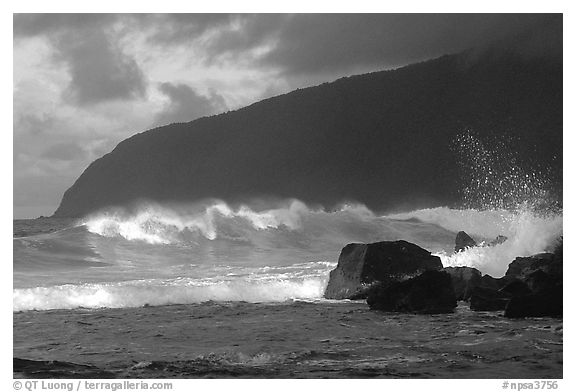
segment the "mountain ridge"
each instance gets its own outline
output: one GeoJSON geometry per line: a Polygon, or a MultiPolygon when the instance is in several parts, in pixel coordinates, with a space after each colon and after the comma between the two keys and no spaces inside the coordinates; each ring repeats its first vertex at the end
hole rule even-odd
{"type": "Polygon", "coordinates": [[[511,53],[491,52],[473,56],[467,52],[441,57],[395,69],[345,77],[313,87],[308,87],[266,99],[236,110],[183,123],[175,123],[136,134],[119,143],[114,150],[93,162],[66,192],[54,216],[82,216],[108,206],[127,206],[142,200],[162,202],[187,202],[217,198],[233,203],[256,199],[297,198],[309,203],[329,206],[348,201],[360,202],[378,210],[443,205],[459,202],[459,186],[456,157],[450,148],[455,136],[470,128],[487,139],[506,132],[516,139],[520,157],[534,167],[552,167],[552,172],[560,174],[556,187],[561,187],[562,127],[562,65],[548,59],[528,58],[511,53]]]}

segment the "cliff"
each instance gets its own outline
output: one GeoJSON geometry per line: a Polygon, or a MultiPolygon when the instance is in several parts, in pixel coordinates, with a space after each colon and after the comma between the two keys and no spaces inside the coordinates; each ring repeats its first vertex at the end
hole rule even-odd
{"type": "Polygon", "coordinates": [[[348,77],[261,101],[239,110],[184,123],[168,125],[137,134],[123,141],[111,152],[93,162],[65,193],[55,217],[78,217],[107,206],[128,205],[138,200],[171,201],[194,201],[207,198],[219,198],[233,203],[258,198],[297,198],[312,204],[318,203],[328,206],[344,201],[358,201],[378,210],[453,204],[459,199],[458,167],[455,154],[450,147],[456,135],[469,128],[486,139],[504,133],[511,135],[520,158],[529,165],[552,168],[552,173],[557,173],[556,187],[561,190],[562,152],[562,60],[524,57],[501,51],[488,51],[482,54],[464,53],[447,56],[393,70],[348,77]]]}

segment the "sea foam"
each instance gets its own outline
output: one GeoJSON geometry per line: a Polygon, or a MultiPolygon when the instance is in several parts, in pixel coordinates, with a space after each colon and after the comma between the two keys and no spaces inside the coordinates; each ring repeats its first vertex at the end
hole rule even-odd
{"type": "Polygon", "coordinates": [[[264,277],[257,279],[251,278],[239,280],[233,279],[199,279],[179,278],[168,280],[143,280],[135,281],[41,287],[13,290],[13,311],[85,308],[116,308],[179,304],[201,303],[208,301],[281,302],[296,299],[317,299],[322,297],[327,282],[325,277],[314,277],[290,280],[270,277],[264,277]]]}
{"type": "Polygon", "coordinates": [[[57,309],[117,307],[198,303],[212,301],[276,302],[290,300],[318,300],[322,298],[330,272],[335,266],[341,249],[348,243],[406,239],[431,251],[440,257],[444,266],[470,266],[497,277],[504,275],[509,263],[517,257],[548,251],[562,233],[562,214],[542,214],[529,209],[453,209],[441,207],[380,216],[362,205],[344,205],[334,210],[314,209],[297,200],[289,200],[273,209],[257,210],[244,206],[233,208],[221,201],[215,201],[203,206],[171,206],[148,204],[130,213],[119,210],[102,211],[85,219],[81,228],[26,239],[26,245],[15,249],[23,252],[28,264],[19,275],[19,254],[15,253],[15,277],[29,283],[13,290],[13,311],[57,309]],[[30,272],[36,256],[43,275],[60,276],[45,265],[46,252],[52,251],[51,241],[72,260],[87,257],[75,249],[83,243],[93,251],[90,257],[100,263],[76,266],[73,285],[64,279],[49,286],[40,281],[30,283],[30,272]],[[507,242],[494,246],[479,246],[457,253],[453,252],[455,234],[460,230],[466,231],[480,243],[494,239],[498,235],[508,236],[507,242]]]}
{"type": "Polygon", "coordinates": [[[498,277],[503,275],[506,271],[508,264],[517,257],[523,257],[551,250],[562,233],[563,220],[560,214],[548,214],[542,215],[528,209],[515,211],[501,210],[486,210],[482,211],[470,209],[462,210],[457,210],[446,208],[435,208],[415,211],[392,216],[403,219],[416,218],[422,221],[434,224],[454,232],[462,230],[473,236],[481,246],[467,249],[457,253],[446,251],[435,252],[441,259],[444,266],[468,266],[477,268],[481,271],[498,277]],[[482,246],[499,235],[503,235],[509,238],[505,242],[494,246],[482,246]]]}
{"type": "Polygon", "coordinates": [[[299,227],[301,215],[312,211],[303,203],[294,199],[288,203],[287,207],[267,210],[256,212],[246,206],[242,206],[235,210],[222,201],[215,201],[203,207],[194,206],[182,207],[166,207],[156,203],[150,203],[140,206],[135,213],[127,214],[121,210],[103,211],[87,217],[83,222],[90,232],[109,237],[120,236],[128,240],[141,240],[153,244],[166,244],[179,241],[178,234],[184,231],[199,233],[209,240],[215,240],[218,236],[216,222],[217,218],[242,220],[258,231],[283,226],[294,230],[299,227]]]}

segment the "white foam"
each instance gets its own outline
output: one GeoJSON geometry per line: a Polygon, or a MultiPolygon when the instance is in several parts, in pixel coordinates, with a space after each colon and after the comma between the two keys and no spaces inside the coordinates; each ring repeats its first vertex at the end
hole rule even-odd
{"type": "Polygon", "coordinates": [[[563,220],[561,215],[540,216],[530,211],[520,211],[515,213],[504,211],[480,211],[468,210],[462,211],[443,209],[437,209],[414,213],[414,215],[425,221],[432,222],[454,231],[459,229],[486,239],[492,239],[501,234],[507,236],[508,240],[501,244],[493,246],[483,246],[470,248],[458,253],[437,252],[444,266],[468,266],[477,268],[481,271],[497,277],[504,275],[510,262],[516,258],[532,255],[550,250],[557,238],[562,235],[562,226],[563,220]]]}
{"type": "Polygon", "coordinates": [[[85,308],[113,308],[140,307],[146,305],[190,304],[211,301],[281,302],[292,299],[318,299],[322,297],[327,281],[326,276],[312,277],[292,280],[273,278],[259,278],[236,280],[194,279],[186,278],[167,280],[144,280],[124,282],[71,285],[17,289],[13,291],[13,311],[85,308]]]}
{"type": "MultiPolygon", "coordinates": [[[[187,265],[192,261],[202,264],[229,262],[226,270],[208,269],[199,276],[179,278],[174,274],[166,275],[162,263],[157,266],[162,269],[164,280],[135,280],[119,283],[107,282],[103,274],[102,283],[14,289],[14,310],[47,309],[87,307],[127,307],[213,301],[284,301],[290,299],[316,300],[322,297],[329,270],[335,267],[338,253],[347,243],[405,239],[436,252],[444,266],[471,266],[496,277],[504,275],[509,263],[519,256],[528,256],[548,250],[562,232],[562,215],[539,215],[529,210],[456,210],[442,207],[380,217],[361,205],[346,205],[336,211],[314,210],[296,200],[289,200],[279,208],[257,211],[244,206],[235,209],[220,200],[204,206],[165,206],[149,204],[131,214],[121,211],[105,211],[87,218],[84,223],[89,231],[104,236],[157,244],[170,244],[186,241],[192,233],[208,241],[204,243],[193,239],[194,246],[178,248],[178,252],[159,248],[153,254],[175,263],[182,256],[181,263],[187,265]],[[508,236],[507,242],[491,247],[475,247],[456,254],[451,252],[456,231],[464,230],[478,241],[494,239],[498,235],[508,236]],[[250,242],[250,248],[236,248],[226,243],[219,243],[218,254],[211,251],[212,241],[220,237],[245,239],[250,242]],[[324,262],[300,262],[313,254],[324,262]],[[416,218],[425,223],[399,222],[395,219],[416,218]],[[239,249],[246,253],[233,253],[239,249]]],[[[108,243],[96,244],[104,249],[119,247],[134,260],[131,280],[151,275],[138,275],[140,246],[125,247],[125,243],[108,243]]],[[[173,269],[178,274],[187,274],[188,269],[173,269]]]]}
{"type": "Polygon", "coordinates": [[[434,224],[453,232],[457,232],[463,230],[469,234],[489,238],[494,238],[498,235],[504,235],[508,236],[513,234],[518,221],[519,214],[505,210],[486,210],[482,211],[471,209],[465,209],[461,210],[444,207],[424,209],[409,212],[390,215],[388,217],[394,219],[403,219],[416,218],[423,222],[434,224]]]}
{"type": "Polygon", "coordinates": [[[90,232],[104,236],[111,237],[119,236],[129,240],[140,240],[152,244],[167,244],[179,241],[179,234],[185,230],[199,233],[211,241],[218,237],[218,231],[216,221],[217,217],[232,219],[239,218],[250,224],[253,229],[262,230],[284,226],[292,230],[299,228],[301,216],[312,211],[303,203],[293,199],[283,208],[272,209],[256,212],[246,206],[242,206],[235,210],[228,206],[225,202],[217,201],[201,209],[196,206],[168,208],[157,204],[147,204],[140,207],[136,213],[128,214],[120,210],[105,211],[88,216],[83,222],[90,232]]]}

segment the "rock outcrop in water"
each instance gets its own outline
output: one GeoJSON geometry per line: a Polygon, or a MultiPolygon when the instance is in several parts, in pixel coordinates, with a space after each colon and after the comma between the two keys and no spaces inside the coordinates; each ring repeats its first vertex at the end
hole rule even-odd
{"type": "Polygon", "coordinates": [[[557,275],[551,275],[541,270],[537,270],[532,273],[524,277],[512,276],[506,276],[496,279],[486,275],[481,279],[479,285],[475,287],[471,290],[470,301],[470,309],[478,311],[486,311],[507,310],[506,315],[517,314],[523,314],[522,318],[526,316],[551,315],[562,315],[553,309],[561,308],[562,298],[554,295],[562,291],[561,277],[557,275]],[[540,293],[545,296],[547,301],[554,299],[555,303],[550,303],[550,308],[546,315],[540,304],[544,301],[539,298],[540,293]],[[529,314],[531,301],[535,303],[533,314],[529,314]],[[513,310],[517,306],[524,310],[513,310]],[[556,289],[560,287],[559,291],[556,289]]]}
{"type": "Polygon", "coordinates": [[[505,276],[513,276],[521,279],[529,290],[524,294],[511,299],[506,306],[504,315],[511,318],[528,317],[542,317],[546,316],[559,317],[563,316],[563,248],[561,239],[553,253],[540,254],[529,257],[516,258],[509,266],[505,276]]]}
{"type": "Polygon", "coordinates": [[[493,311],[504,310],[510,298],[509,295],[498,290],[481,286],[477,286],[472,292],[470,298],[470,309],[476,311],[493,311]]]}
{"type": "Polygon", "coordinates": [[[504,243],[509,238],[503,235],[498,235],[496,238],[489,243],[489,246],[493,246],[504,243]]]}
{"type": "Polygon", "coordinates": [[[447,56],[397,69],[344,78],[314,87],[306,88],[262,101],[241,109],[186,123],[172,124],[137,134],[119,143],[113,151],[94,161],[65,193],[55,216],[79,217],[108,206],[126,206],[143,199],[158,202],[191,202],[213,198],[222,199],[230,203],[250,202],[254,198],[296,198],[310,204],[319,203],[327,207],[349,200],[362,202],[372,209],[381,210],[403,207],[414,208],[449,205],[460,200],[459,167],[456,154],[451,148],[456,137],[469,128],[482,140],[505,134],[513,141],[519,164],[529,171],[533,168],[550,168],[552,188],[560,193],[562,188],[562,87],[563,83],[562,58],[522,56],[505,49],[496,48],[481,53],[477,51],[447,56]]]}
{"type": "Polygon", "coordinates": [[[342,249],[337,266],[330,274],[329,281],[324,296],[330,299],[355,299],[366,298],[368,288],[375,283],[387,283],[405,280],[429,270],[438,270],[443,267],[440,258],[432,255],[429,251],[406,241],[386,241],[369,244],[348,244],[342,249]]]}
{"type": "Polygon", "coordinates": [[[410,279],[400,282],[394,282],[387,284],[379,284],[372,287],[369,291],[367,302],[371,309],[376,310],[395,312],[407,312],[432,314],[443,313],[451,313],[457,305],[456,296],[453,289],[451,276],[447,273],[443,271],[425,271],[420,275],[410,279]]]}
{"type": "Polygon", "coordinates": [[[487,243],[483,243],[479,245],[476,241],[465,232],[460,230],[457,234],[455,241],[455,252],[459,252],[464,250],[468,248],[479,246],[493,246],[501,244],[505,242],[508,238],[503,235],[499,235],[493,240],[487,243]]]}
{"type": "Polygon", "coordinates": [[[525,281],[528,286],[532,292],[537,292],[542,291],[548,288],[554,286],[558,282],[559,278],[552,275],[541,270],[536,270],[538,271],[533,272],[526,277],[525,281]]]}
{"type": "MultiPolygon", "coordinates": [[[[494,282],[493,286],[482,285],[482,282],[471,290],[470,301],[470,309],[477,311],[493,311],[504,310],[511,299],[520,296],[530,293],[528,286],[523,282],[517,279],[505,278],[497,279],[490,277],[490,282],[494,282]]],[[[488,281],[485,278],[484,282],[488,281]]]]}
{"type": "Polygon", "coordinates": [[[532,292],[529,287],[526,283],[517,279],[513,279],[498,291],[510,296],[510,298],[513,298],[531,294],[532,292]]]}
{"type": "Polygon", "coordinates": [[[44,361],[24,359],[13,357],[13,368],[14,376],[18,378],[45,378],[49,379],[66,378],[115,378],[117,375],[112,372],[106,371],[92,365],[78,364],[69,362],[65,362],[53,360],[44,361]]]}
{"type": "Polygon", "coordinates": [[[459,233],[458,231],[455,241],[455,252],[458,252],[463,250],[469,247],[473,247],[477,246],[477,244],[466,232],[462,231],[460,231],[459,233]]]}
{"type": "Polygon", "coordinates": [[[509,301],[505,309],[504,316],[509,318],[532,317],[559,317],[563,315],[563,286],[559,284],[535,293],[513,298],[509,301]]]}
{"type": "Polygon", "coordinates": [[[447,267],[442,270],[449,274],[452,280],[452,283],[457,300],[469,300],[471,294],[473,289],[481,284],[482,277],[482,273],[475,268],[462,266],[457,267],[447,267]]]}
{"type": "Polygon", "coordinates": [[[495,290],[499,290],[505,286],[512,279],[508,277],[495,278],[488,274],[484,274],[486,275],[483,275],[480,281],[479,286],[492,289],[495,290]]]}
{"type": "Polygon", "coordinates": [[[523,280],[536,271],[541,271],[553,275],[562,275],[562,259],[557,257],[552,253],[543,253],[527,257],[518,257],[511,263],[510,263],[506,272],[505,276],[510,277],[515,277],[523,280]]]}
{"type": "Polygon", "coordinates": [[[504,310],[504,316],[514,318],[523,317],[562,316],[563,298],[563,264],[562,245],[561,242],[553,253],[544,253],[526,257],[519,257],[510,263],[505,276],[497,279],[485,274],[480,280],[478,285],[472,289],[470,297],[470,309],[478,311],[491,311],[504,310]]]}
{"type": "Polygon", "coordinates": [[[332,299],[366,299],[371,309],[396,312],[437,313],[453,312],[457,300],[469,300],[471,311],[505,311],[505,316],[512,318],[536,316],[561,316],[563,303],[562,277],[563,265],[562,242],[553,253],[540,254],[528,257],[518,257],[510,264],[505,276],[498,278],[482,274],[477,269],[469,267],[452,267],[442,268],[441,260],[420,246],[402,240],[363,244],[349,244],[342,249],[336,269],[332,270],[324,297],[332,299]]]}

